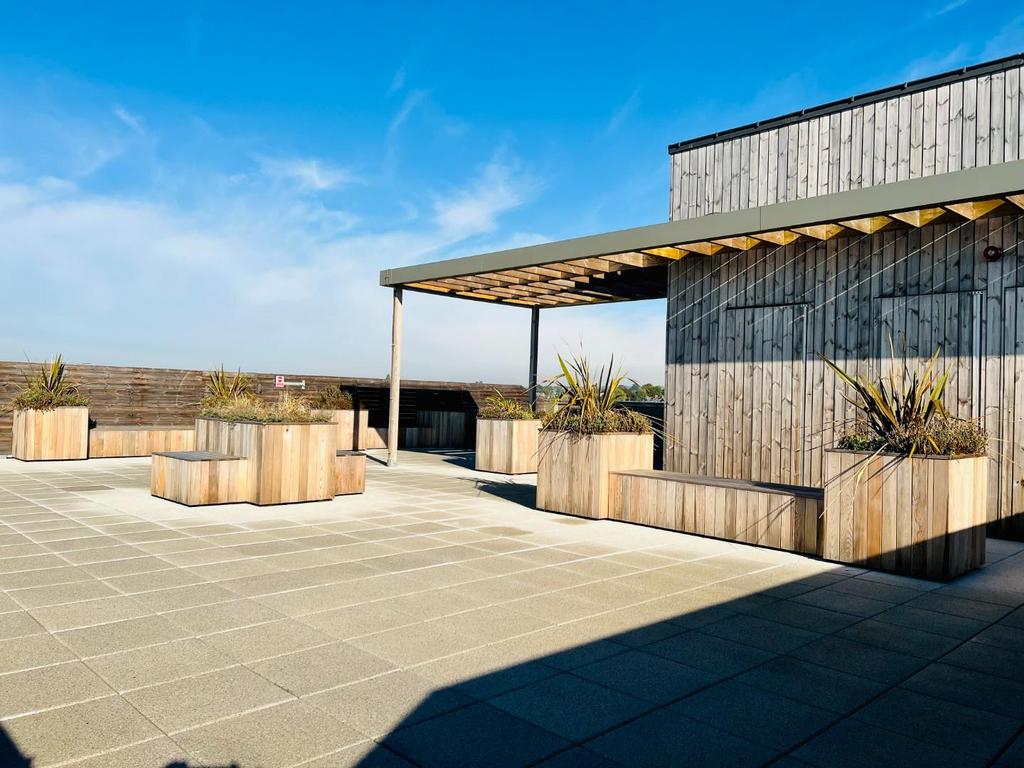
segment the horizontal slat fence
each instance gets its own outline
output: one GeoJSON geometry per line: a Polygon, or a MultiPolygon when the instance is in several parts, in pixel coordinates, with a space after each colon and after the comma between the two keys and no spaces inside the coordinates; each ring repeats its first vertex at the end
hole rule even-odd
{"type": "MultiPolygon", "coordinates": [[[[195,418],[205,390],[206,371],[197,370],[68,364],[68,377],[81,385],[81,391],[90,398],[90,419],[103,426],[155,425],[190,425],[195,418]]],[[[477,408],[487,396],[499,390],[506,396],[525,401],[527,393],[523,387],[514,385],[407,380],[402,382],[401,423],[402,428],[417,426],[417,414],[422,411],[445,411],[466,413],[464,433],[459,441],[447,447],[471,447],[475,438],[473,429],[477,408]]],[[[349,389],[361,408],[369,411],[369,427],[387,427],[388,383],[383,379],[286,374],[287,381],[306,381],[306,394],[327,386],[339,386],[349,389]]],[[[22,387],[27,376],[37,373],[40,364],[0,361],[0,454],[9,453],[11,448],[11,412],[6,406],[22,387]]],[[[281,391],[274,388],[274,373],[249,373],[266,399],[276,399],[281,391]]]]}

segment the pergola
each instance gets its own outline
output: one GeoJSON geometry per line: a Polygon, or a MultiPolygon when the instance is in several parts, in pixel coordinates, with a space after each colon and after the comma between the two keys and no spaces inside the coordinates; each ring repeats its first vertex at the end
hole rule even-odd
{"type": "Polygon", "coordinates": [[[1000,164],[764,206],[478,255],[382,270],[381,285],[394,289],[388,444],[388,465],[397,463],[402,311],[404,289],[442,296],[526,308],[531,311],[529,386],[531,402],[535,397],[540,309],[587,305],[667,297],[669,264],[680,259],[711,256],[726,251],[743,251],[763,245],[787,245],[803,239],[821,241],[850,233],[870,234],[891,228],[918,228],[945,220],[976,220],[1024,208],[1024,159],[1000,164]]]}

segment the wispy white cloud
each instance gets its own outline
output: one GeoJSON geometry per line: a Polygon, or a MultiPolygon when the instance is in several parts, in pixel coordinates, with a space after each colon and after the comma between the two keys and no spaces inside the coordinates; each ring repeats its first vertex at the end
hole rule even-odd
{"type": "Polygon", "coordinates": [[[525,175],[518,173],[515,166],[504,161],[499,157],[488,163],[478,178],[467,186],[453,194],[436,200],[434,204],[435,220],[441,232],[457,241],[475,235],[488,233],[495,230],[499,217],[504,213],[521,205],[534,191],[532,181],[525,175]]]}
{"type": "Polygon", "coordinates": [[[403,89],[405,85],[407,76],[406,70],[404,66],[400,66],[395,72],[388,91],[390,93],[394,93],[403,89]]]}
{"type": "Polygon", "coordinates": [[[114,116],[125,125],[133,131],[139,134],[144,134],[145,132],[143,119],[138,115],[130,112],[120,104],[115,104],[112,109],[114,116]]]}
{"type": "Polygon", "coordinates": [[[611,135],[617,132],[622,126],[627,121],[635,114],[640,102],[640,88],[636,87],[629,96],[615,111],[609,119],[605,127],[605,135],[611,135]]]}
{"type": "Polygon", "coordinates": [[[930,17],[938,17],[952,12],[968,4],[972,0],[951,0],[928,14],[930,17]]]}
{"type": "MultiPolygon", "coordinates": [[[[368,228],[346,214],[314,203],[299,189],[290,193],[267,175],[228,181],[194,177],[194,205],[88,192],[66,179],[0,184],[0,231],[4,232],[0,269],[14,285],[36,287],[5,300],[13,321],[0,328],[0,358],[50,354],[60,348],[73,360],[112,363],[193,366],[224,364],[256,369],[383,375],[387,366],[388,296],[378,285],[382,267],[449,257],[467,236],[499,230],[499,218],[524,200],[525,177],[510,160],[493,160],[442,199],[426,196],[436,216],[368,228]],[[39,313],[33,298],[41,292],[61,297],[51,312],[39,313]],[[469,201],[484,197],[480,208],[469,201]]],[[[483,308],[446,305],[440,313],[429,309],[409,336],[417,348],[409,354],[408,375],[519,380],[519,363],[497,354],[458,366],[443,351],[458,338],[474,338],[483,308]],[[422,335],[444,315],[454,318],[443,340],[422,335]]],[[[498,333],[507,319],[498,317],[498,333]]]]}
{"type": "Polygon", "coordinates": [[[428,92],[424,90],[414,90],[407,94],[398,110],[392,118],[389,123],[387,131],[387,138],[389,142],[393,142],[399,131],[409,118],[417,107],[424,103],[428,96],[428,92]]]}
{"type": "Polygon", "coordinates": [[[333,190],[353,182],[357,178],[346,169],[328,164],[315,158],[290,157],[286,158],[258,156],[257,159],[262,173],[271,178],[293,183],[302,190],[317,191],[333,190]]]}
{"type": "Polygon", "coordinates": [[[914,60],[904,69],[904,79],[913,80],[939,73],[962,65],[971,58],[970,47],[962,42],[945,51],[922,57],[914,60]]]}
{"type": "MultiPolygon", "coordinates": [[[[20,121],[18,146],[11,144],[11,130],[0,134],[0,158],[17,157],[17,162],[0,162],[0,272],[14,289],[5,294],[6,323],[0,325],[0,358],[42,357],[61,349],[69,359],[82,362],[189,367],[224,365],[267,371],[383,375],[388,369],[390,295],[378,285],[380,268],[533,244],[548,239],[544,233],[518,227],[516,213],[541,193],[542,181],[507,151],[477,158],[478,166],[447,169],[448,185],[400,183],[369,173],[358,181],[337,157],[277,148],[267,137],[238,136],[223,123],[148,110],[142,126],[150,140],[133,141],[111,120],[110,99],[70,101],[98,105],[89,112],[55,113],[48,103],[34,112],[24,104],[0,103],[0,119],[20,121]],[[53,297],[44,313],[37,304],[39,295],[53,297]],[[160,142],[160,136],[176,136],[173,148],[160,142]],[[94,173],[110,163],[110,174],[94,173]]],[[[407,299],[405,371],[409,377],[525,382],[529,313],[411,293],[407,299]]],[[[649,312],[653,323],[617,307],[544,313],[541,350],[545,360],[580,340],[597,355],[627,351],[624,363],[638,378],[659,374],[664,340],[663,312],[649,312]]],[[[423,94],[405,102],[392,121],[394,142],[413,114],[440,135],[456,120],[423,94]]]]}

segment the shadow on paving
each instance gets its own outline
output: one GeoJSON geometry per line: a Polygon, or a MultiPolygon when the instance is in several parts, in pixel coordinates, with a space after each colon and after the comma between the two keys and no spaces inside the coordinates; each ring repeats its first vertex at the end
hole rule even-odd
{"type": "MultiPolygon", "coordinates": [[[[614,768],[688,766],[891,766],[932,768],[974,766],[1024,766],[1024,583],[998,581],[999,563],[946,587],[927,583],[842,568],[766,587],[639,626],[587,642],[571,643],[553,635],[551,653],[515,659],[499,669],[440,688],[426,697],[357,764],[363,768],[391,766],[510,768],[522,766],[614,768]],[[981,584],[994,574],[998,588],[988,592],[981,584]]],[[[753,587],[760,573],[738,578],[733,585],[753,587]]],[[[515,653],[515,642],[499,644],[515,653]]],[[[690,597],[677,595],[681,609],[690,597]]]]}
{"type": "Polygon", "coordinates": [[[4,768],[30,768],[32,762],[30,758],[22,753],[16,744],[10,737],[5,729],[0,724],[0,765],[4,768]]]}

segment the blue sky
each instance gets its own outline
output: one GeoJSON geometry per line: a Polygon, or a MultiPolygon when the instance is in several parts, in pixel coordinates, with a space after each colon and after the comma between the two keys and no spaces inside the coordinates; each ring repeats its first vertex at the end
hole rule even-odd
{"type": "MultiPolygon", "coordinates": [[[[39,359],[61,350],[71,361],[189,367],[229,366],[263,371],[384,375],[389,357],[389,292],[377,286],[379,269],[666,220],[668,204],[668,143],[1024,49],[1024,7],[1000,0],[937,0],[920,4],[831,4],[503,3],[0,3],[0,274],[5,320],[0,329],[0,359],[39,359]]],[[[406,300],[405,376],[498,381],[525,381],[529,317],[526,311],[413,295],[406,300]]],[[[541,373],[551,371],[555,351],[583,348],[599,357],[612,353],[638,379],[661,381],[665,306],[660,302],[542,312],[541,373]]]]}

